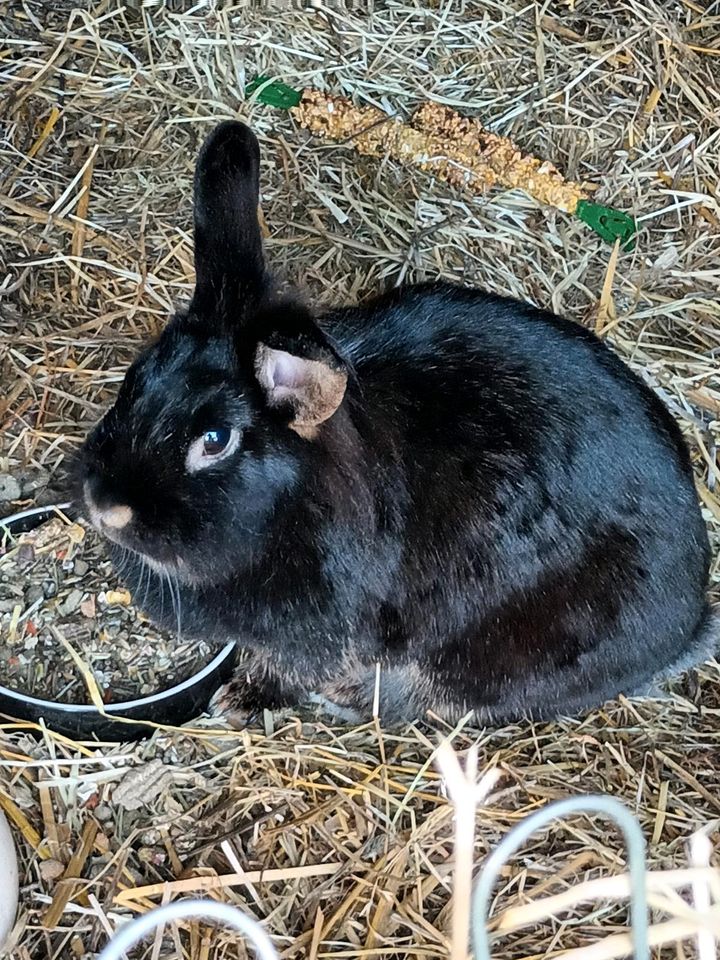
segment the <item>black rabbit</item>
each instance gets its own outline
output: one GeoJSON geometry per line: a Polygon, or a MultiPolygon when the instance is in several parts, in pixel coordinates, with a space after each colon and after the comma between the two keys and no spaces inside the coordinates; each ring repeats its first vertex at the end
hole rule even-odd
{"type": "Polygon", "coordinates": [[[137,590],[144,562],[154,571],[148,612],[174,626],[158,600],[163,577],[176,583],[187,634],[235,639],[248,656],[218,704],[234,716],[298,702],[312,693],[364,716],[371,712],[378,678],[380,715],[389,721],[417,717],[430,710],[450,718],[474,709],[480,720],[496,722],[574,713],[620,693],[641,693],[654,679],[699,661],[710,647],[709,613],[705,598],[709,551],[686,448],[675,422],[655,395],[591,333],[564,319],[512,300],[442,283],[393,290],[366,305],[333,310],[318,320],[300,300],[283,295],[265,268],[257,216],[259,159],[258,141],[245,125],[227,121],[209,135],[198,160],[195,188],[196,289],[192,302],[130,368],[114,405],[87,440],[79,461],[79,484],[86,511],[113,544],[132,552],[126,582],[137,590]]]}

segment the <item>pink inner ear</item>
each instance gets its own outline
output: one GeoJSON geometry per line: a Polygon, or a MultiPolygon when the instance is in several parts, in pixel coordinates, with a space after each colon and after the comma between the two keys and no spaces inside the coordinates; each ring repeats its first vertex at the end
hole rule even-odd
{"type": "Polygon", "coordinates": [[[272,388],[296,389],[304,385],[307,378],[306,373],[306,365],[303,359],[292,355],[282,350],[273,350],[271,354],[270,369],[267,374],[272,388]]]}

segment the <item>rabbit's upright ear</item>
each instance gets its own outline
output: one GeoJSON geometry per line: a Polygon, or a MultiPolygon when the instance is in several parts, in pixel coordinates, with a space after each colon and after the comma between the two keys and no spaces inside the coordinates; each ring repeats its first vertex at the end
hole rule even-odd
{"type": "Polygon", "coordinates": [[[251,309],[260,297],[264,287],[265,269],[260,228],[258,220],[260,151],[257,138],[245,124],[227,120],[216,127],[203,144],[196,164],[194,197],[196,289],[193,300],[193,312],[204,318],[215,317],[241,319],[244,309],[251,309]]]}

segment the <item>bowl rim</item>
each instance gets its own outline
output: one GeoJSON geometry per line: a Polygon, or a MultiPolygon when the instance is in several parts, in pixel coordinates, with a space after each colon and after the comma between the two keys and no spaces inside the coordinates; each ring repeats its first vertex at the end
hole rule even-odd
{"type": "Polygon", "coordinates": [[[40,516],[44,514],[59,513],[66,513],[72,510],[73,505],[71,501],[67,501],[59,504],[50,504],[29,508],[4,517],[0,517],[0,527],[5,527],[9,529],[11,524],[36,516],[40,516]]]}
{"type": "MultiPolygon", "coordinates": [[[[72,714],[88,713],[114,720],[113,714],[123,715],[129,711],[142,708],[176,696],[200,683],[226,661],[236,648],[235,641],[229,641],[223,647],[202,669],[163,691],[130,700],[104,705],[102,711],[93,703],[74,704],[55,700],[45,700],[0,684],[0,695],[34,707],[72,714]]],[[[47,514],[49,519],[52,514],[64,513],[73,507],[71,502],[59,504],[49,504],[45,506],[30,508],[5,517],[0,517],[0,529],[5,528],[9,529],[12,524],[47,514]]]]}
{"type": "Polygon", "coordinates": [[[207,675],[215,671],[235,649],[235,643],[230,641],[198,672],[166,690],[140,698],[104,705],[102,711],[92,703],[75,704],[54,700],[44,700],[0,684],[0,696],[19,701],[31,706],[69,713],[90,713],[115,719],[112,714],[120,715],[132,710],[149,706],[165,699],[176,696],[202,682],[207,675]]]}

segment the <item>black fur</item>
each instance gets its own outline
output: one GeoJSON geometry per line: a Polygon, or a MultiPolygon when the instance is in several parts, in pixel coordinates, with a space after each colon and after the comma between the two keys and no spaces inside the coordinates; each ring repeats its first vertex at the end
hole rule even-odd
{"type": "MultiPolygon", "coordinates": [[[[440,283],[396,290],[366,306],[333,310],[317,324],[302,305],[280,298],[265,270],[256,218],[258,150],[254,136],[240,124],[223,124],[211,135],[200,155],[196,185],[197,293],[188,313],[178,315],[129,371],[115,405],[91,435],[80,458],[79,476],[98,504],[129,504],[137,519],[115,538],[135,551],[126,579],[132,590],[140,586],[141,553],[166,566],[178,583],[186,633],[234,638],[251,656],[224,702],[240,709],[294,702],[312,691],[368,714],[380,662],[380,710],[387,720],[416,716],[429,709],[451,716],[472,709],[493,722],[574,712],[622,692],[632,693],[698,650],[707,613],[705,594],[709,555],[688,456],[678,428],[659,400],[594,335],[570,322],[512,300],[440,283]],[[308,440],[288,427],[292,410],[268,408],[253,367],[258,342],[345,367],[349,377],[345,398],[336,413],[308,440]],[[230,459],[197,475],[186,474],[184,460],[190,441],[220,422],[242,430],[242,445],[230,459]]],[[[160,619],[160,575],[154,573],[149,611],[160,619]]]]}

